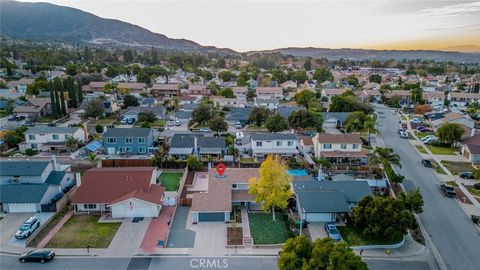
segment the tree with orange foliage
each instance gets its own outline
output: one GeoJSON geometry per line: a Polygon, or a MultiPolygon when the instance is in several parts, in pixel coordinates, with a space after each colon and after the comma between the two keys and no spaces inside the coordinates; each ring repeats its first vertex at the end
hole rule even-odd
{"type": "Polygon", "coordinates": [[[420,114],[422,115],[427,113],[431,111],[432,111],[432,109],[430,105],[426,104],[422,105],[416,105],[414,109],[415,113],[416,114],[420,114]]]}

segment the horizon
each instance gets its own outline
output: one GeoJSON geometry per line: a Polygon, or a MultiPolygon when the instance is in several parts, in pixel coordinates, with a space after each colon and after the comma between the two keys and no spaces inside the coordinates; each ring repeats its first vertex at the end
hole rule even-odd
{"type": "Polygon", "coordinates": [[[172,1],[159,0],[121,1],[106,0],[96,1],[89,0],[79,1],[68,0],[26,1],[19,2],[44,2],[78,9],[106,19],[114,19],[137,25],[152,32],[165,35],[170,38],[191,40],[204,46],[214,46],[220,48],[229,48],[239,52],[261,51],[292,47],[303,48],[398,50],[430,50],[472,52],[480,52],[480,1],[463,0],[451,1],[416,1],[370,0],[338,1],[316,0],[295,2],[265,0],[260,2],[231,0],[221,1],[214,0],[172,1]],[[314,32],[308,29],[317,26],[314,32]]]}

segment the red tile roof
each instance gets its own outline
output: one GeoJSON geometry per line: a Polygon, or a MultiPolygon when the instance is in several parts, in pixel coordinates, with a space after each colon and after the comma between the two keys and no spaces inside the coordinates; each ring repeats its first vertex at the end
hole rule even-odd
{"type": "Polygon", "coordinates": [[[155,171],[155,167],[127,167],[123,168],[96,168],[86,171],[82,177],[81,184],[78,188],[72,200],[72,203],[103,203],[110,204],[122,201],[131,198],[136,198],[153,203],[160,204],[164,192],[163,188],[155,184],[151,184],[151,180],[155,171]]]}

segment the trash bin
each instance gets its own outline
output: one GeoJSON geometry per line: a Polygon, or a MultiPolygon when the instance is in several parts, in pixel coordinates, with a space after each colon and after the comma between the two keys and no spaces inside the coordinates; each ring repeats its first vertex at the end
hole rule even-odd
{"type": "Polygon", "coordinates": [[[480,217],[475,215],[471,215],[471,219],[473,223],[478,224],[479,222],[480,217]]]}

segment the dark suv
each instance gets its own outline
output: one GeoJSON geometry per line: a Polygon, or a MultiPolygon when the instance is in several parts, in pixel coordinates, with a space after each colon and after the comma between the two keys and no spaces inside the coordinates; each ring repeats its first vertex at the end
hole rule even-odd
{"type": "Polygon", "coordinates": [[[446,184],[441,184],[440,187],[441,190],[444,195],[448,197],[454,197],[456,194],[454,187],[446,184]]]}
{"type": "Polygon", "coordinates": [[[422,159],[422,161],[421,161],[424,166],[430,168],[432,167],[432,165],[431,161],[426,159],[422,159]]]}

